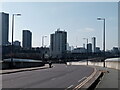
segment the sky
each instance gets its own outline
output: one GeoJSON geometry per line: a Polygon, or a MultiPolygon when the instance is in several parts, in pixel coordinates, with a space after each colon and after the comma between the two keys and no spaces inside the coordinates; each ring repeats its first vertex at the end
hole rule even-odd
{"type": "Polygon", "coordinates": [[[87,38],[89,39],[89,43],[91,43],[91,39],[92,37],[96,37],[97,41],[97,46],[101,48],[102,49],[103,42],[102,44],[103,38],[103,21],[99,21],[98,22],[97,17],[102,17],[106,19],[106,50],[111,49],[115,46],[118,46],[118,3],[116,2],[3,2],[2,5],[2,10],[0,10],[1,11],[8,13],[9,13],[9,19],[10,17],[9,26],[9,41],[11,41],[11,22],[12,14],[15,13],[20,13],[23,15],[19,17],[15,17],[15,23],[14,36],[14,40],[18,40],[22,42],[22,30],[30,30],[32,33],[32,46],[35,47],[40,47],[42,44],[42,36],[48,36],[44,39],[45,41],[45,45],[49,46],[50,42],[50,34],[54,33],[56,30],[57,29],[59,28],[66,31],[68,36],[66,37],[68,38],[67,41],[71,47],[72,46],[82,47],[84,42],[86,45],[86,41],[82,38],[87,38]]]}

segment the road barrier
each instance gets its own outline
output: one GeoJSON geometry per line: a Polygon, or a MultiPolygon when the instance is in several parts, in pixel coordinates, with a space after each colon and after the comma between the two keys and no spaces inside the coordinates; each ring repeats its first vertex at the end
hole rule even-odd
{"type": "MultiPolygon", "coordinates": [[[[24,61],[24,59],[22,59],[22,60],[21,59],[18,59],[15,61],[13,62],[14,67],[13,68],[29,68],[29,67],[39,67],[39,66],[44,66],[45,64],[42,61],[37,61],[37,60],[30,60],[30,61],[29,60],[28,61],[25,59],[26,61],[24,61]],[[21,61],[20,60],[21,60],[21,61]]],[[[10,69],[11,68],[11,62],[10,61],[4,61],[0,63],[0,66],[2,66],[2,68],[0,68],[0,69],[10,69]]]]}
{"type": "MultiPolygon", "coordinates": [[[[106,59],[105,62],[105,67],[108,68],[112,68],[120,70],[120,61],[119,61],[120,58],[112,58],[110,59],[106,59]],[[117,60],[115,59],[119,59],[117,60]]],[[[77,62],[67,62],[67,65],[87,65],[87,62],[85,61],[81,61],[77,62]]],[[[103,62],[98,62],[94,61],[96,62],[92,61],[88,61],[88,65],[97,66],[99,66],[103,67],[103,62]]]]}

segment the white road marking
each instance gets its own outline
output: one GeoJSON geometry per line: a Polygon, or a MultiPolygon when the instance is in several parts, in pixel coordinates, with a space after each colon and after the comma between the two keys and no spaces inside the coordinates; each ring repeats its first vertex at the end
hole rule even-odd
{"type": "Polygon", "coordinates": [[[73,85],[71,85],[67,88],[69,88],[73,87],[73,85]]]}
{"type": "Polygon", "coordinates": [[[57,78],[53,78],[50,80],[55,80],[57,78]]]}
{"type": "Polygon", "coordinates": [[[84,77],[77,82],[79,82],[87,78],[88,77],[84,77]]]}

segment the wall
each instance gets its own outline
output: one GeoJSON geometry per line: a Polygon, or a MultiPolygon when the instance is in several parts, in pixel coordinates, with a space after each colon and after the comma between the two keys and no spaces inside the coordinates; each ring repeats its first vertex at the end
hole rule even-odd
{"type": "MultiPolygon", "coordinates": [[[[24,68],[35,67],[44,66],[44,63],[42,62],[15,62],[14,64],[14,68],[24,68]]],[[[10,64],[12,63],[8,62],[2,62],[1,64],[0,62],[0,66],[2,66],[2,69],[10,69],[10,64]]]]}
{"type": "MultiPolygon", "coordinates": [[[[120,70],[120,61],[107,61],[106,60],[105,65],[107,68],[112,68],[120,70]]],[[[67,65],[87,65],[87,62],[67,62],[67,65]]],[[[99,66],[103,67],[103,62],[93,62],[89,61],[88,64],[89,65],[95,66],[99,66]]]]}

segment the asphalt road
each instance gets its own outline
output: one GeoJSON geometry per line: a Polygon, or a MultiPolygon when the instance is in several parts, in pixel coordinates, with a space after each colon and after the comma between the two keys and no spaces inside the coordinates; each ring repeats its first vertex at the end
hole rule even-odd
{"type": "Polygon", "coordinates": [[[55,64],[53,68],[44,69],[29,71],[20,72],[16,73],[6,74],[2,75],[2,87],[5,88],[74,88],[76,86],[90,75],[91,75],[91,74],[94,70],[93,68],[84,66],[67,66],[64,64],[57,64],[59,65],[55,64]]]}

